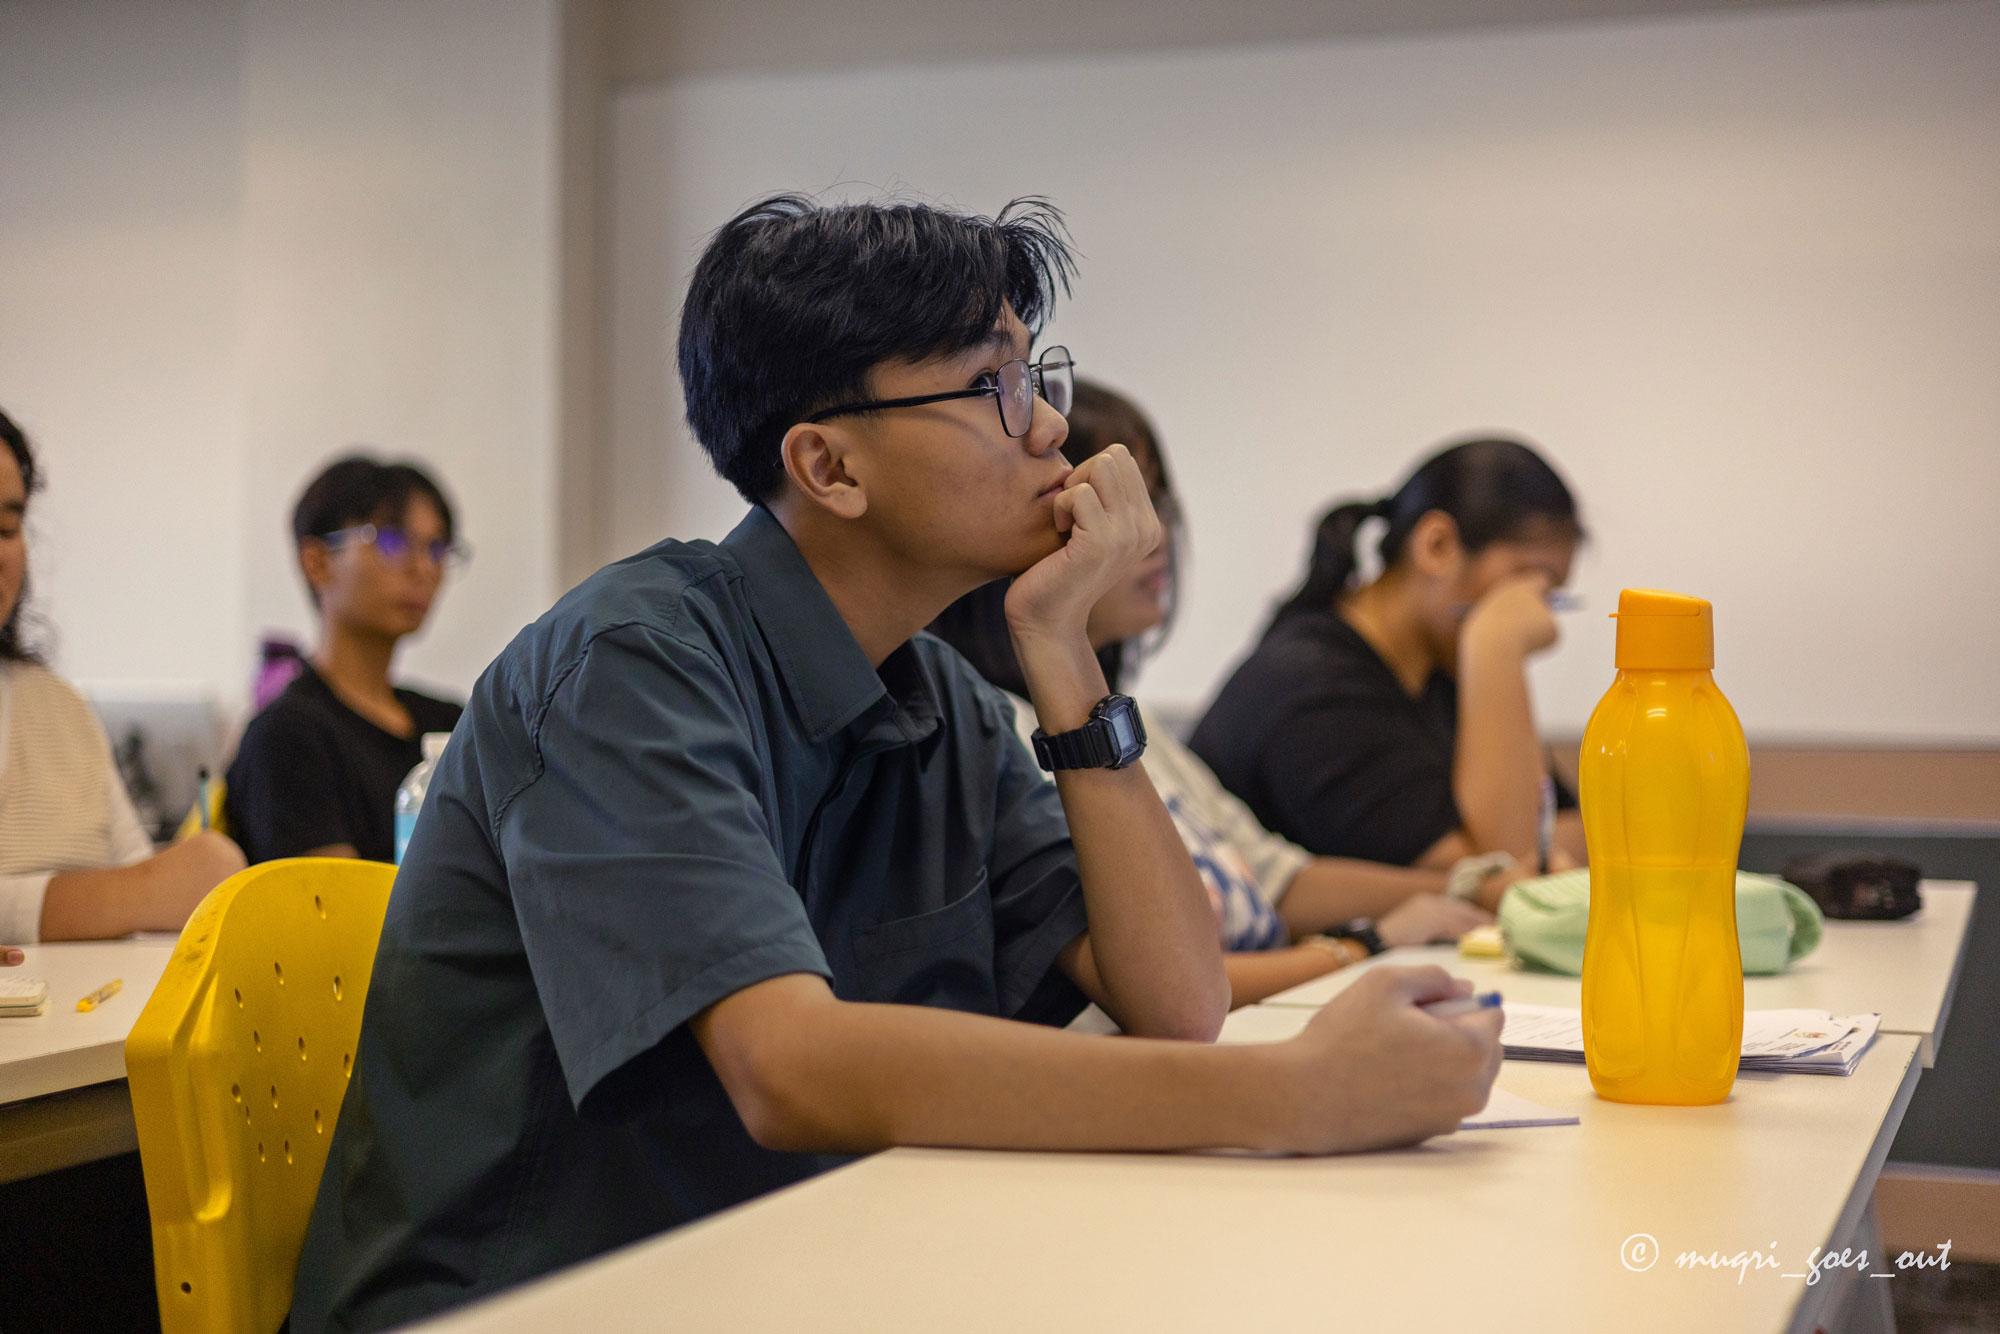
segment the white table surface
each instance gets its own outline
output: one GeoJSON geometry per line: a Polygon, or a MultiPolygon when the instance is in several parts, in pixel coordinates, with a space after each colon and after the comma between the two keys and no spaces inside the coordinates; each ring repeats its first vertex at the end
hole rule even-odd
{"type": "Polygon", "coordinates": [[[25,962],[7,972],[15,976],[41,978],[50,984],[49,1005],[42,1015],[23,1018],[0,1018],[0,1105],[99,1083],[125,1079],[124,1044],[134,1022],[159,981],[176,943],[170,939],[136,939],[100,942],[70,942],[24,946],[25,962]],[[77,1012],[76,1001],[115,978],[123,979],[120,993],[89,1013],[77,1012]]]}
{"type": "Polygon", "coordinates": [[[429,1331],[854,1330],[1279,1330],[1646,1331],[1811,1329],[1830,1287],[1797,1279],[1813,1249],[1854,1232],[1919,1071],[1915,1037],[1880,1036],[1852,1077],[1744,1076],[1727,1103],[1711,1108],[1634,1107],[1598,1101],[1582,1068],[1507,1062],[1500,1083],[1524,1097],[1580,1115],[1580,1126],[1460,1133],[1412,1150],[1326,1159],[894,1150],[421,1326],[429,1331]],[[1681,1250],[1775,1252],[1784,1265],[1748,1275],[1675,1269],[1681,1250]],[[1636,1232],[1655,1236],[1667,1257],[1644,1273],[1623,1266],[1620,1247],[1636,1232]]]}
{"type": "MultiPolygon", "coordinates": [[[[1882,1032],[1913,1034],[1920,1040],[1923,1065],[1932,1067],[1955,990],[1976,892],[1970,882],[1925,881],[1922,887],[1923,907],[1917,915],[1897,921],[1828,921],[1821,946],[1781,975],[1745,978],[1745,1006],[1750,1009],[1813,1008],[1840,1014],[1874,1012],[1882,1015],[1882,1032]]],[[[1519,1003],[1579,1007],[1580,980],[1563,975],[1515,970],[1503,960],[1462,958],[1452,946],[1392,950],[1360,966],[1339,970],[1268,998],[1263,1005],[1318,1008],[1349,985],[1368,967],[1389,963],[1437,963],[1519,1003]]]]}

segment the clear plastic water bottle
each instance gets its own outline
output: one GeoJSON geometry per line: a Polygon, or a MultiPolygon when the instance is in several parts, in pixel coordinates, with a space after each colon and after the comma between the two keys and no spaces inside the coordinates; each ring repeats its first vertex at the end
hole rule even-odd
{"type": "Polygon", "coordinates": [[[395,861],[400,866],[408,845],[435,766],[451,736],[449,732],[428,732],[421,739],[422,759],[407,775],[396,793],[394,807],[395,829],[395,861]]]}

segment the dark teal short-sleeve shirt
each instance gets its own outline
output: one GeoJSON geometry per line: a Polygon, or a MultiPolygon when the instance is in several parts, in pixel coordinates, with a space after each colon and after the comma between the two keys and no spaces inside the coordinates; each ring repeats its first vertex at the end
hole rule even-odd
{"type": "Polygon", "coordinates": [[[942,642],[921,635],[873,669],[781,525],[760,507],[721,544],[667,542],[597,573],[516,638],[481,678],[434,776],[386,913],[355,1062],[300,1263],[291,1326],[296,1333],[390,1327],[600,1253],[807,1176],[829,1160],[764,1150],[751,1140],[686,1025],[694,1014],[735,991],[784,973],[818,973],[844,999],[928,1005],[1043,1022],[1067,1022],[1084,1002],[1053,964],[1086,924],[1075,859],[1060,803],[1013,732],[1011,705],[942,642]]]}

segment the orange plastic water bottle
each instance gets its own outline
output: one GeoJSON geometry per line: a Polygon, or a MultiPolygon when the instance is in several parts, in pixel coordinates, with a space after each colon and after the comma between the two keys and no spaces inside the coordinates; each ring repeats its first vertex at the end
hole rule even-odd
{"type": "Polygon", "coordinates": [[[1588,1072],[1599,1096],[1620,1102],[1697,1105],[1723,1101],[1733,1085],[1742,1047],[1743,983],[1735,916],[1735,873],[1747,806],[1749,763],[1744,735],[1736,714],[1713,680],[1713,622],[1708,601],[1668,592],[1628,589],[1619,597],[1615,681],[1590,718],[1582,746],[1579,792],[1590,865],[1590,904],[1582,977],[1582,1023],[1588,1072]]]}

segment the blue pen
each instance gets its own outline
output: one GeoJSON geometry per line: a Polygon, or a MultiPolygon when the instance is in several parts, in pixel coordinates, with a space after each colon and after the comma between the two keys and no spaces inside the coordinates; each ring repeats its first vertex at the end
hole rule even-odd
{"type": "Polygon", "coordinates": [[[1487,1009],[1502,1008],[1502,995],[1496,991],[1488,991],[1471,996],[1429,1003],[1419,1007],[1434,1018],[1447,1019],[1487,1009]]]}

